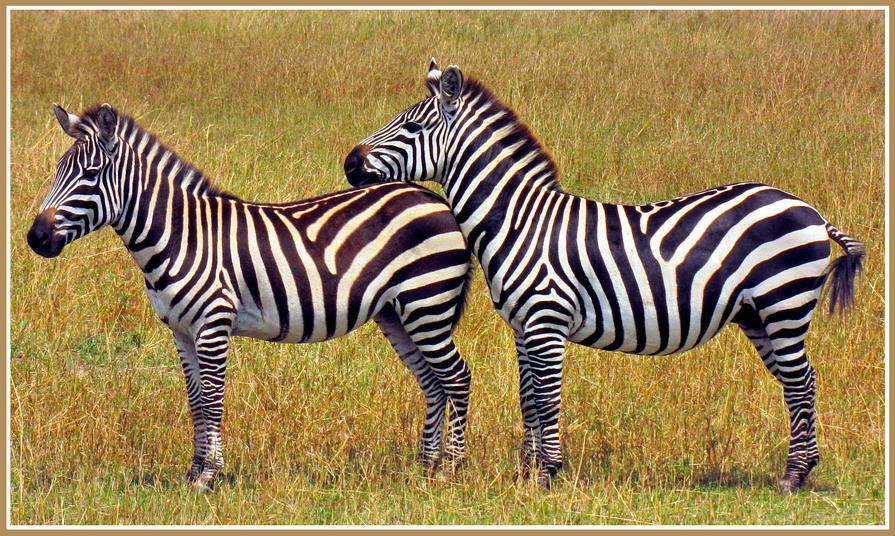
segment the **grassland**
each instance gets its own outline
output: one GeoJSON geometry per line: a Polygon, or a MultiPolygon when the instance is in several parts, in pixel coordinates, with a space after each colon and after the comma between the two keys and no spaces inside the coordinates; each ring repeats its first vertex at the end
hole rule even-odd
{"type": "Polygon", "coordinates": [[[596,524],[880,524],[885,522],[884,171],[884,17],[882,12],[45,12],[12,12],[11,199],[10,503],[12,524],[596,524]],[[181,482],[190,454],[190,423],[179,364],[169,334],[147,304],[140,275],[114,233],[106,229],[73,244],[56,260],[40,259],[25,246],[24,235],[53,177],[55,162],[70,144],[50,113],[53,100],[74,112],[104,101],[133,116],[224,188],[243,198],[284,202],[345,188],[340,164],[353,144],[425,94],[422,81],[430,54],[481,80],[519,113],[558,161],[565,189],[607,202],[644,203],[742,179],[766,182],[805,198],[835,225],[866,242],[869,253],[855,311],[845,318],[818,316],[807,344],[819,377],[818,416],[822,462],[802,492],[785,496],[774,489],[785,463],[788,421],[780,389],[737,330],[727,330],[704,347],[680,356],[644,358],[571,347],[567,359],[562,426],[567,469],[549,493],[515,478],[521,430],[512,339],[490,304],[479,273],[457,339],[474,372],[468,466],[451,481],[429,480],[413,461],[424,406],[414,381],[372,326],[326,344],[290,347],[237,339],[228,372],[224,433],[229,477],[212,494],[194,494],[181,482]]]}

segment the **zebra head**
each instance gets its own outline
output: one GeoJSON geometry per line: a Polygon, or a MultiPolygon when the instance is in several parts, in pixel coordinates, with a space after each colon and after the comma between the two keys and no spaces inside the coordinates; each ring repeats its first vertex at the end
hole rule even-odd
{"type": "Polygon", "coordinates": [[[66,245],[77,239],[110,223],[120,213],[120,196],[112,184],[116,174],[113,165],[118,146],[117,128],[118,116],[108,103],[89,111],[82,117],[69,113],[54,103],[54,112],[64,132],[76,140],[72,147],[64,154],[57,164],[55,177],[50,191],[41,205],[37,216],[27,234],[27,242],[33,251],[44,257],[57,257],[66,245]]]}
{"type": "Polygon", "coordinates": [[[430,92],[430,96],[400,113],[386,125],[359,143],[346,158],[344,169],[349,183],[355,186],[376,182],[440,180],[444,167],[445,144],[450,127],[456,118],[462,101],[463,76],[458,66],[450,65],[443,74],[433,57],[425,83],[430,92]]]}

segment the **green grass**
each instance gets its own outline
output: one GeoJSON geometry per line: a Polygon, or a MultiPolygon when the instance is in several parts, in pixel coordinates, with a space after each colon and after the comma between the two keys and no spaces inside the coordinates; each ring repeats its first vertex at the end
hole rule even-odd
{"type": "Polygon", "coordinates": [[[11,279],[11,523],[16,524],[735,524],[863,525],[885,523],[884,434],[884,12],[456,12],[452,11],[302,12],[28,12],[12,12],[11,279]],[[179,364],[170,335],[147,304],[140,274],[114,233],[106,229],[71,245],[58,260],[37,258],[23,239],[70,139],[60,132],[49,106],[54,100],[73,112],[106,101],[139,121],[224,188],[249,200],[287,201],[344,189],[341,162],[354,144],[426,94],[422,83],[430,54],[484,82],[528,123],[559,165],[566,190],[607,202],[650,202],[741,179],[763,181],[797,194],[869,248],[865,275],[857,283],[858,308],[845,318],[818,315],[807,344],[818,378],[820,464],[802,492],[785,496],[774,489],[787,457],[788,420],[780,389],[743,336],[731,328],[695,352],[662,358],[644,358],[571,347],[566,361],[561,428],[567,468],[549,493],[515,478],[521,434],[512,333],[494,313],[479,272],[456,340],[474,373],[467,464],[451,482],[426,478],[413,460],[424,408],[416,383],[372,325],[324,345],[284,346],[237,338],[228,372],[224,434],[227,477],[212,494],[193,494],[181,480],[190,459],[191,428],[179,364]]]}

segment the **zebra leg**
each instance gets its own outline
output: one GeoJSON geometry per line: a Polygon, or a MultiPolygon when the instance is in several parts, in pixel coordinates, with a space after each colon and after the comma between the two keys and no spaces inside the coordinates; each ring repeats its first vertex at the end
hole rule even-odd
{"type": "Polygon", "coordinates": [[[778,322],[767,327],[741,326],[746,335],[756,348],[766,367],[782,385],[790,419],[790,443],[785,473],[779,483],[781,490],[789,492],[799,489],[804,483],[809,473],[819,461],[819,456],[816,439],[816,415],[815,411],[816,381],[816,373],[808,361],[804,348],[804,338],[808,328],[808,320],[803,318],[804,324],[796,320],[797,326],[791,321],[778,322]]]}
{"type": "Polygon", "coordinates": [[[201,398],[206,428],[206,455],[203,461],[202,470],[193,485],[198,489],[213,489],[215,478],[224,469],[224,460],[221,436],[221,429],[225,381],[226,363],[232,326],[229,320],[218,319],[210,321],[199,333],[195,341],[201,387],[201,398]]]}
{"type": "Polygon", "coordinates": [[[538,484],[541,488],[549,489],[553,478],[563,465],[559,434],[559,419],[561,403],[562,362],[567,336],[560,331],[557,324],[542,321],[526,330],[523,341],[532,380],[532,392],[537,415],[540,443],[537,452],[538,484]]]}
{"type": "Polygon", "coordinates": [[[437,323],[413,324],[404,323],[404,327],[428,364],[431,370],[438,379],[447,398],[448,413],[447,428],[447,438],[444,451],[444,470],[450,474],[461,464],[465,454],[465,434],[469,401],[471,374],[465,362],[459,353],[452,339],[452,316],[445,321],[437,323]]]}
{"type": "Polygon", "coordinates": [[[447,398],[440,381],[402,325],[397,315],[391,307],[386,307],[375,316],[374,320],[406,366],[414,375],[423,393],[426,404],[426,412],[418,459],[427,469],[434,469],[437,465],[442,445],[442,431],[447,404],[447,398]]]}
{"type": "Polygon", "coordinates": [[[193,441],[193,458],[190,468],[185,477],[188,483],[192,483],[196,481],[201,473],[206,454],[206,433],[205,416],[202,405],[201,394],[201,382],[199,376],[198,362],[192,337],[174,332],[175,344],[179,355],[186,382],[186,388],[194,430],[193,441]]]}
{"type": "Polygon", "coordinates": [[[514,336],[517,353],[519,368],[519,383],[520,403],[523,421],[524,433],[523,444],[521,450],[521,478],[527,479],[536,457],[535,454],[540,446],[540,424],[538,419],[533,390],[533,380],[523,338],[517,334],[514,336]]]}

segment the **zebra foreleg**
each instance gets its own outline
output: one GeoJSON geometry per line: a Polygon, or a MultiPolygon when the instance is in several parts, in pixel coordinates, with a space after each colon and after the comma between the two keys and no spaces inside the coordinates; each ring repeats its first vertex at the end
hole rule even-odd
{"type": "Polygon", "coordinates": [[[804,336],[808,326],[807,321],[794,332],[791,326],[776,331],[776,335],[785,334],[785,338],[768,333],[764,328],[742,328],[759,353],[764,364],[777,380],[781,383],[790,418],[790,442],[785,473],[779,484],[782,491],[791,492],[801,488],[810,472],[820,462],[816,439],[816,415],[815,411],[816,381],[816,373],[808,361],[804,351],[804,336]]]}
{"type": "Polygon", "coordinates": [[[537,415],[540,441],[536,459],[538,472],[538,486],[548,490],[556,473],[562,469],[563,463],[560,445],[559,428],[559,419],[561,403],[562,361],[567,336],[555,325],[546,323],[527,329],[523,339],[532,379],[532,390],[537,415]]]}
{"type": "Polygon", "coordinates": [[[193,457],[191,465],[185,477],[188,483],[194,483],[201,473],[206,453],[206,437],[205,414],[202,406],[201,391],[201,385],[198,362],[195,351],[195,345],[191,336],[174,333],[175,344],[179,355],[186,382],[186,390],[194,429],[193,440],[193,457]]]}
{"type": "Polygon", "coordinates": [[[536,457],[536,453],[540,446],[540,424],[538,420],[533,390],[533,380],[524,343],[524,339],[517,334],[515,338],[519,370],[519,386],[520,402],[524,431],[524,436],[520,454],[521,469],[520,473],[521,479],[528,479],[536,457]]]}
{"type": "Polygon", "coordinates": [[[224,460],[221,433],[226,366],[231,328],[230,321],[212,320],[207,323],[205,328],[200,331],[196,339],[196,353],[198,360],[201,389],[201,398],[206,430],[206,454],[202,464],[202,470],[193,485],[198,489],[213,489],[215,479],[224,467],[224,460]]]}
{"type": "Polygon", "coordinates": [[[442,431],[447,404],[447,396],[442,388],[440,380],[434,373],[415,344],[410,338],[394,311],[390,308],[386,308],[375,316],[374,320],[403,362],[415,377],[423,393],[426,404],[426,413],[418,456],[419,462],[428,469],[436,469],[442,446],[442,431]]]}

